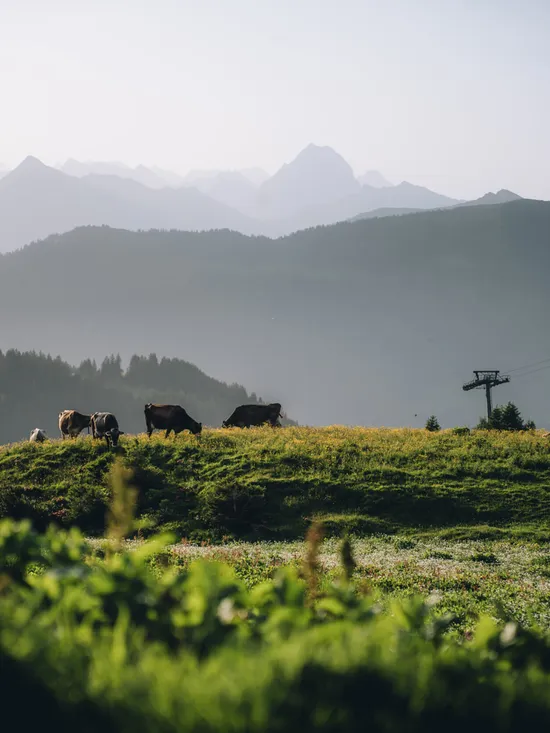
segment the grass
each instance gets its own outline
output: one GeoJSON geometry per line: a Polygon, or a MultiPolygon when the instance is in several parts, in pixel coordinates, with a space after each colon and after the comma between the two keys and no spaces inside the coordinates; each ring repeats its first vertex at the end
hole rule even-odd
{"type": "MultiPolygon", "coordinates": [[[[453,628],[463,632],[473,627],[479,617],[486,614],[501,622],[513,620],[525,626],[542,628],[550,631],[550,606],[547,601],[550,590],[550,551],[545,543],[513,539],[465,540],[444,540],[438,536],[413,542],[406,536],[373,535],[367,538],[352,538],[353,555],[356,563],[353,581],[358,589],[378,594],[387,603],[389,599],[403,599],[415,595],[437,599],[436,609],[442,613],[452,613],[457,617],[453,628]]],[[[280,569],[293,567],[299,571],[304,565],[306,549],[303,541],[288,542],[227,542],[222,545],[196,544],[181,542],[170,545],[160,556],[153,556],[150,561],[154,571],[161,575],[169,567],[181,573],[198,559],[227,563],[233,568],[238,578],[251,588],[259,583],[273,579],[280,569]]],[[[341,578],[340,555],[340,542],[335,538],[326,538],[320,546],[319,565],[321,586],[325,587],[341,578]]],[[[102,555],[108,543],[102,539],[90,539],[92,553],[102,555]]],[[[129,540],[124,546],[131,551],[143,545],[142,540],[129,540]]]]}
{"type": "MultiPolygon", "coordinates": [[[[400,430],[333,427],[237,430],[205,430],[200,439],[186,434],[166,440],[159,436],[123,436],[118,453],[133,473],[132,482],[138,491],[138,511],[150,528],[170,528],[180,539],[220,541],[225,537],[252,540],[277,540],[303,537],[311,519],[321,518],[329,534],[424,534],[448,532],[448,539],[493,537],[501,539],[523,533],[543,541],[550,539],[550,442],[539,433],[503,433],[476,431],[467,436],[448,431],[400,430]]],[[[115,454],[100,443],[85,437],[72,441],[53,441],[40,445],[25,442],[0,448],[0,516],[31,519],[37,527],[44,527],[53,520],[61,525],[77,525],[89,534],[102,534],[110,494],[107,477],[115,454]]]]}
{"type": "Polygon", "coordinates": [[[357,730],[460,731],[470,726],[489,732],[547,728],[550,718],[547,690],[550,683],[550,555],[549,544],[550,444],[538,434],[428,433],[423,430],[295,429],[205,432],[201,439],[124,437],[116,454],[89,439],[40,445],[18,444],[0,449],[0,513],[35,523],[0,522],[0,682],[6,698],[5,718],[14,717],[23,731],[45,726],[61,731],[274,731],[350,731],[357,730]],[[59,525],[79,525],[89,536],[53,527],[39,531],[53,520],[59,525]],[[173,530],[171,539],[143,539],[158,528],[173,530]],[[314,524],[304,544],[304,531],[314,518],[322,518],[327,537],[314,524]]]}

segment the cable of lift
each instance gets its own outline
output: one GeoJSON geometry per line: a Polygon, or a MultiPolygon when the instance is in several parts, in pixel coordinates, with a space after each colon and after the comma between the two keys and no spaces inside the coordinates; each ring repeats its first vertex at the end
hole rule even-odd
{"type": "Polygon", "coordinates": [[[536,362],[531,364],[526,365],[512,369],[505,370],[508,374],[523,370],[524,369],[529,369],[536,366],[549,362],[550,362],[550,358],[548,358],[536,362]]]}
{"type": "Polygon", "coordinates": [[[538,368],[515,376],[514,380],[520,379],[526,376],[540,372],[550,369],[550,363],[549,365],[538,368]]]}

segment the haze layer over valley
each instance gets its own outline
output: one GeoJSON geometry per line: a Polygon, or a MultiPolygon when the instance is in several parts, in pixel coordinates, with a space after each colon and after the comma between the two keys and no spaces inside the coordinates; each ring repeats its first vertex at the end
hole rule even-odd
{"type": "MultiPolygon", "coordinates": [[[[83,358],[119,352],[125,360],[135,352],[186,358],[216,378],[243,384],[267,400],[279,400],[292,418],[308,424],[423,425],[427,414],[436,413],[443,425],[475,424],[485,408],[481,392],[463,393],[461,386],[475,368],[513,369],[546,357],[547,339],[550,203],[520,200],[502,204],[458,207],[447,210],[378,218],[308,230],[277,240],[225,231],[205,233],[158,232],[140,233],[92,227],[53,237],[0,258],[0,346],[59,353],[73,363],[83,358]]],[[[495,401],[517,400],[524,414],[547,427],[550,403],[542,371],[497,388],[495,401]]]]}

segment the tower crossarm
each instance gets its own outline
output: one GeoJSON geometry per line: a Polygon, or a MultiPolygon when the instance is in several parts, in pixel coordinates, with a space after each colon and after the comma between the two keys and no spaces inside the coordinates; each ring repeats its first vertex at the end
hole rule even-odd
{"type": "Polygon", "coordinates": [[[474,370],[475,378],[463,384],[463,390],[468,391],[474,389],[488,387],[492,387],[509,382],[511,378],[507,375],[501,375],[499,371],[495,370],[474,370]]]}

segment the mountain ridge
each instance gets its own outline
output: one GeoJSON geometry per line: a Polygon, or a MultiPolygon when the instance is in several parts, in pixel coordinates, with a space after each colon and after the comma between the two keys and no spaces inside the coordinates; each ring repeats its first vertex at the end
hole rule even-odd
{"type": "MultiPolygon", "coordinates": [[[[140,166],[133,168],[120,163],[83,163],[69,159],[63,166],[74,175],[46,165],[30,155],[16,168],[0,179],[0,251],[8,251],[52,233],[65,232],[81,225],[105,225],[133,230],[144,229],[170,229],[193,230],[230,229],[247,234],[261,234],[274,238],[286,236],[298,230],[354,219],[381,216],[452,207],[470,203],[457,200],[405,181],[396,185],[374,186],[359,183],[345,159],[330,147],[310,144],[263,183],[251,183],[250,176],[259,181],[265,173],[259,169],[246,169],[242,171],[195,171],[180,179],[168,171],[140,166]]],[[[477,200],[478,205],[495,204],[517,199],[518,195],[503,189],[495,193],[489,193],[477,200]]]]}
{"type": "MultiPolygon", "coordinates": [[[[506,370],[540,358],[541,334],[546,333],[550,297],[547,286],[550,257],[546,233],[550,227],[550,203],[520,200],[492,206],[468,206],[317,227],[276,240],[229,231],[191,232],[133,232],[105,227],[83,227],[0,257],[0,347],[52,351],[73,363],[85,357],[119,352],[126,359],[133,353],[168,353],[201,365],[204,371],[228,382],[238,382],[270,401],[279,401],[301,424],[351,424],[422,427],[428,415],[436,414],[443,425],[475,424],[486,407],[478,392],[463,393],[461,386],[473,370],[487,363],[506,370]]],[[[523,378],[519,373],[494,396],[498,403],[513,401],[540,426],[549,426],[550,396],[540,385],[546,371],[523,378]]]]}

